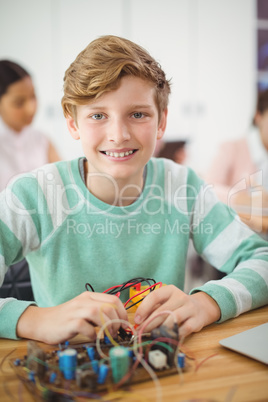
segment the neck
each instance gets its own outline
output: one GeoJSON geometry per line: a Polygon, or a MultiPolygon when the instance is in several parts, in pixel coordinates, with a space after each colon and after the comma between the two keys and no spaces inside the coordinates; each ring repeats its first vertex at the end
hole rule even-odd
{"type": "Polygon", "coordinates": [[[133,179],[133,178],[126,180],[115,179],[111,176],[98,174],[94,175],[89,173],[85,162],[85,169],[86,185],[90,192],[97,198],[107,204],[118,206],[126,206],[132,204],[140,195],[143,189],[144,180],[143,176],[143,172],[141,172],[140,176],[133,179]]]}
{"type": "Polygon", "coordinates": [[[25,127],[19,127],[15,126],[12,124],[9,123],[11,122],[6,122],[1,116],[2,121],[6,127],[10,129],[16,134],[20,134],[20,133],[23,129],[25,127]]]}

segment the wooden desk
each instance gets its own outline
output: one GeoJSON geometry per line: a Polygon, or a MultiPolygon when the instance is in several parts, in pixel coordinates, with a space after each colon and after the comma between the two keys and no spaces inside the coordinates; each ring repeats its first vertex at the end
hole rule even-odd
{"type": "MultiPolygon", "coordinates": [[[[237,402],[268,401],[268,366],[245,356],[229,350],[219,345],[219,340],[238,333],[264,323],[268,321],[268,306],[244,314],[237,318],[218,325],[214,324],[187,338],[184,344],[188,354],[196,357],[197,363],[204,362],[195,372],[195,365],[191,361],[190,366],[183,375],[183,383],[181,383],[178,374],[160,379],[163,402],[173,401],[224,402],[237,402]],[[204,361],[208,356],[216,355],[204,361]]],[[[7,360],[2,359],[11,351],[16,349],[11,356],[15,356],[26,351],[26,341],[15,341],[0,339],[0,359],[1,363],[0,378],[0,402],[7,402],[16,401],[29,402],[33,400],[29,392],[17,378],[7,360]]],[[[154,383],[152,381],[132,386],[129,396],[124,395],[120,401],[158,401],[154,383]]]]}

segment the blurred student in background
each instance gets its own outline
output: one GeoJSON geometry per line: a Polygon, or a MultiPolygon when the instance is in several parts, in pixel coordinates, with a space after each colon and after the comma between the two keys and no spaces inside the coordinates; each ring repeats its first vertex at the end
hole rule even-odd
{"type": "MultiPolygon", "coordinates": [[[[255,206],[263,210],[268,207],[268,89],[258,94],[256,109],[253,120],[253,124],[246,136],[236,140],[223,143],[215,157],[213,162],[205,176],[206,183],[213,185],[216,192],[221,201],[240,211],[245,211],[248,207],[248,216],[251,212],[250,207],[255,206]]],[[[256,221],[253,219],[247,220],[246,218],[245,222],[255,229],[256,221]]],[[[240,215],[243,220],[243,214],[240,215]]]]}
{"type": "Polygon", "coordinates": [[[34,86],[30,74],[21,66],[9,60],[0,60],[0,170],[0,192],[4,189],[10,179],[15,175],[32,170],[47,163],[58,161],[60,158],[53,146],[45,135],[31,126],[34,117],[37,109],[37,101],[34,86]]]}
{"type": "MultiPolygon", "coordinates": [[[[60,159],[54,147],[45,135],[31,126],[33,120],[37,109],[37,101],[34,86],[30,75],[23,67],[9,60],[0,60],[0,192],[4,189],[9,181],[17,174],[29,171],[51,162],[55,162],[60,159]]],[[[5,280],[0,292],[0,297],[4,297],[13,296],[20,299],[27,299],[32,300],[33,298],[27,262],[24,260],[18,263],[13,265],[6,276],[5,280]]],[[[0,278],[1,285],[5,278],[0,278]]]]}
{"type": "Polygon", "coordinates": [[[169,141],[166,142],[162,140],[158,140],[156,146],[154,154],[154,156],[164,158],[170,159],[179,164],[184,164],[187,158],[186,141],[183,140],[169,141]]]}

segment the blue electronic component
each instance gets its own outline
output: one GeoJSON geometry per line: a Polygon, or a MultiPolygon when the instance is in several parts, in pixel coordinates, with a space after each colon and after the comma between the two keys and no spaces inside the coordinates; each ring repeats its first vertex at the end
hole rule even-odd
{"type": "Polygon", "coordinates": [[[57,377],[57,374],[54,372],[52,372],[49,378],[49,383],[54,383],[57,377]]]}
{"type": "Polygon", "coordinates": [[[35,375],[34,371],[30,371],[28,374],[28,378],[31,382],[35,383],[35,375]]]}
{"type": "Polygon", "coordinates": [[[70,380],[75,378],[75,372],[77,364],[77,351],[74,349],[66,349],[66,350],[58,352],[59,358],[59,367],[60,369],[63,373],[65,379],[70,380]]]}
{"type": "Polygon", "coordinates": [[[178,364],[179,368],[184,368],[185,366],[185,354],[183,353],[179,353],[178,356],[178,364]]]}
{"type": "Polygon", "coordinates": [[[133,350],[129,349],[128,352],[130,358],[133,359],[135,357],[134,352],[133,350]]]}
{"type": "Polygon", "coordinates": [[[107,344],[111,344],[111,342],[109,338],[105,333],[104,336],[104,343],[107,344]]]}
{"type": "Polygon", "coordinates": [[[104,384],[106,380],[108,374],[109,368],[107,365],[103,364],[99,366],[99,370],[97,382],[99,383],[97,384],[104,384]]]}
{"type": "Polygon", "coordinates": [[[87,353],[91,361],[95,359],[95,351],[94,347],[88,347],[86,348],[87,352],[87,353]]]}
{"type": "Polygon", "coordinates": [[[128,371],[129,369],[129,362],[130,362],[128,350],[126,347],[121,346],[117,346],[110,349],[109,353],[111,369],[112,369],[112,376],[115,383],[118,383],[124,376],[128,371]]]}
{"type": "Polygon", "coordinates": [[[92,368],[95,373],[98,374],[99,370],[99,364],[98,360],[92,360],[91,365],[92,363],[92,368]]]}

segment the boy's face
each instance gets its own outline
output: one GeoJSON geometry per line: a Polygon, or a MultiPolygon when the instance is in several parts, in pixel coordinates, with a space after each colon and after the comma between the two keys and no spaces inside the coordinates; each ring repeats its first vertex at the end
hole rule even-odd
{"type": "Polygon", "coordinates": [[[121,83],[118,89],[104,94],[99,98],[85,105],[77,106],[77,116],[76,123],[72,117],[67,118],[68,128],[73,137],[81,140],[83,149],[88,162],[87,167],[87,173],[103,173],[111,176],[117,181],[127,184],[131,183],[138,184],[142,178],[144,167],[152,155],[156,144],[156,140],[163,136],[166,126],[167,110],[163,113],[160,119],[155,101],[153,84],[136,77],[126,76],[121,79],[121,83]]]}

